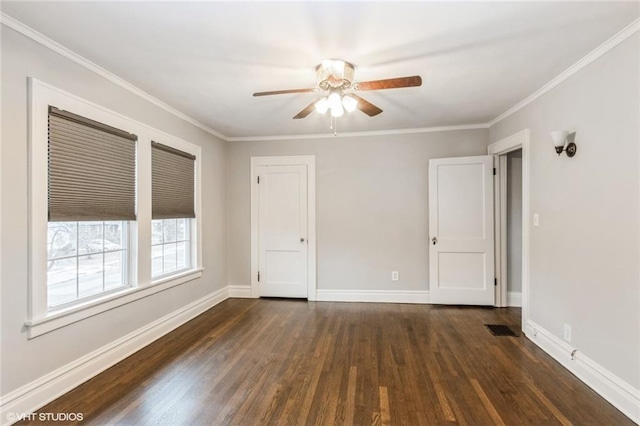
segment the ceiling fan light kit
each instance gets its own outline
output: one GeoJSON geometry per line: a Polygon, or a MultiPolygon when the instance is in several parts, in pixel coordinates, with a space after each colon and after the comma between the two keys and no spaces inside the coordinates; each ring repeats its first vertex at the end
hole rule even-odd
{"type": "Polygon", "coordinates": [[[366,82],[354,83],[355,65],[339,59],[324,59],[316,68],[317,88],[278,90],[279,91],[258,92],[253,94],[254,97],[281,94],[320,92],[328,92],[325,96],[313,102],[292,118],[297,119],[305,118],[314,110],[321,114],[330,111],[332,119],[331,129],[336,133],[335,119],[344,115],[344,111],[351,112],[358,109],[371,117],[380,114],[383,110],[360,97],[353,92],[361,91],[389,89],[421,86],[422,80],[420,76],[413,76],[370,81],[366,82]],[[352,92],[344,92],[348,90],[352,92]]]}

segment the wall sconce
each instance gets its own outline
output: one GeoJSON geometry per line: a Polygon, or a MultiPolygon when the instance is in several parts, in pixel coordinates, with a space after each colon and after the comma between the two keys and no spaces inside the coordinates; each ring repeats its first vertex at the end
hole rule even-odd
{"type": "Polygon", "coordinates": [[[552,141],[556,151],[559,156],[564,150],[568,157],[573,157],[576,153],[577,147],[574,141],[576,132],[571,132],[562,130],[560,131],[555,131],[551,132],[552,141]]]}

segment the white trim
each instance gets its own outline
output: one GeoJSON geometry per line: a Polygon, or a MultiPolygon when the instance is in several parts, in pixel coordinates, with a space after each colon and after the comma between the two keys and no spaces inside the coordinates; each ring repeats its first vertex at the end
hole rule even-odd
{"type": "Polygon", "coordinates": [[[522,293],[520,292],[514,292],[510,291],[508,292],[507,293],[507,306],[512,307],[521,307],[522,305],[522,293]]]}
{"type": "Polygon", "coordinates": [[[488,145],[487,149],[489,155],[503,155],[516,150],[521,149],[523,143],[525,139],[528,139],[528,128],[488,145]]]}
{"type": "MultiPolygon", "coordinates": [[[[6,168],[2,165],[3,138],[0,133],[0,303],[2,303],[2,299],[1,295],[3,292],[4,286],[2,278],[2,269],[3,259],[2,248],[4,239],[3,236],[2,207],[3,201],[2,174],[2,170],[6,168]]],[[[4,129],[2,109],[2,102],[0,102],[0,129],[4,129]]],[[[0,365],[4,365],[2,358],[2,350],[0,350],[0,365]]],[[[0,341],[4,341],[2,334],[1,325],[0,323],[0,341]]],[[[2,90],[2,80],[0,77],[0,93],[4,93],[2,90]]],[[[0,71],[2,68],[2,56],[0,53],[0,71]]],[[[3,38],[0,35],[0,45],[3,38]]]]}
{"type": "Polygon", "coordinates": [[[429,291],[397,290],[353,290],[331,289],[317,289],[317,301],[334,302],[359,302],[382,303],[424,304],[429,304],[429,291]]]}
{"type": "MultiPolygon", "coordinates": [[[[15,19],[3,12],[0,12],[0,22],[10,28],[44,46],[83,67],[97,74],[120,87],[185,121],[224,141],[262,141],[304,139],[313,139],[334,137],[334,134],[277,135],[269,136],[247,136],[229,137],[167,104],[102,67],[92,62],[32,28],[15,19]]],[[[341,137],[374,136],[435,132],[480,129],[486,129],[490,126],[486,123],[472,124],[389,130],[340,133],[336,136],[341,137]]]]}
{"type": "Polygon", "coordinates": [[[252,289],[250,285],[229,285],[228,288],[229,298],[252,298],[252,289]]]}
{"type": "Polygon", "coordinates": [[[139,122],[33,78],[28,78],[29,98],[29,230],[29,302],[27,324],[29,339],[58,328],[141,298],[200,277],[202,269],[201,207],[202,203],[201,164],[201,147],[139,122]],[[131,260],[130,287],[123,291],[84,303],[80,302],[68,310],[48,311],[46,283],[47,245],[47,121],[49,105],[74,112],[92,119],[137,135],[137,220],[131,222],[130,246],[131,260]],[[153,282],[151,275],[151,140],[160,142],[196,156],[196,174],[195,203],[196,219],[192,221],[192,237],[193,269],[153,282]]]}
{"type": "Polygon", "coordinates": [[[27,37],[87,69],[97,74],[120,87],[160,108],[173,115],[223,140],[227,140],[226,136],[210,127],[185,114],[135,86],[107,70],[92,62],[21,22],[15,19],[3,12],[0,12],[0,23],[1,23],[27,37]]]}
{"type": "Polygon", "coordinates": [[[36,337],[54,330],[85,319],[115,308],[193,280],[202,277],[202,269],[197,269],[188,271],[182,274],[166,278],[149,286],[141,287],[131,288],[100,298],[91,300],[80,304],[74,305],[68,309],[57,311],[53,311],[43,316],[25,321],[29,339],[36,337]]]}
{"type": "Polygon", "coordinates": [[[259,269],[258,258],[258,206],[257,167],[262,166],[293,165],[307,165],[307,172],[308,222],[308,234],[307,238],[308,250],[308,286],[307,297],[310,302],[316,300],[316,189],[315,166],[315,155],[306,156],[269,156],[251,157],[251,174],[250,178],[251,196],[251,297],[255,298],[259,297],[259,284],[257,280],[257,274],[259,269]]]}
{"type": "Polygon", "coordinates": [[[231,142],[236,141],[269,141],[311,139],[335,138],[372,136],[382,136],[404,134],[426,133],[450,131],[470,130],[483,129],[488,129],[488,124],[484,123],[474,124],[418,128],[397,129],[391,130],[365,131],[357,132],[347,132],[335,134],[331,133],[317,134],[282,135],[264,136],[251,136],[229,137],[226,140],[231,142]]]}
{"type": "Polygon", "coordinates": [[[500,285],[499,284],[501,299],[501,306],[509,306],[508,301],[508,289],[509,285],[508,272],[508,242],[507,235],[508,207],[506,202],[500,202],[500,200],[507,200],[508,192],[508,163],[506,155],[497,156],[498,160],[499,192],[499,217],[500,221],[498,225],[499,229],[500,239],[499,243],[501,250],[496,252],[500,263],[499,279],[500,285]]]}
{"type": "MultiPolygon", "coordinates": [[[[72,61],[88,69],[137,96],[224,141],[262,141],[329,138],[336,137],[332,134],[277,135],[269,136],[247,136],[229,137],[172,107],[114,74],[65,47],[8,15],[0,11],[0,23],[12,29],[72,61]]],[[[486,123],[466,124],[460,125],[361,132],[339,133],[337,137],[373,136],[418,133],[480,129],[487,129],[526,106],[582,69],[637,32],[640,28],[640,19],[637,19],[611,38],[532,94],[492,120],[486,123]]]]}
{"type": "Polygon", "coordinates": [[[528,321],[525,331],[527,337],[587,385],[627,416],[633,421],[640,424],[640,391],[585,355],[577,349],[534,322],[528,321]]]}
{"type": "Polygon", "coordinates": [[[508,307],[508,299],[507,290],[508,286],[507,265],[507,259],[505,247],[507,247],[506,230],[506,220],[502,220],[506,215],[507,205],[499,200],[506,199],[507,191],[507,164],[505,156],[494,156],[494,168],[495,172],[494,185],[494,227],[495,273],[497,281],[495,292],[495,307],[508,307]]]}
{"type": "MultiPolygon", "coordinates": [[[[524,330],[529,318],[529,273],[530,231],[529,225],[530,209],[530,137],[528,128],[487,146],[488,154],[493,155],[503,155],[518,149],[522,149],[522,291],[521,295],[522,317],[521,329],[524,330]]],[[[501,246],[499,239],[496,242],[496,250],[502,250],[501,246]]],[[[503,285],[503,279],[498,282],[499,286],[503,285]]],[[[506,217],[501,217],[501,221],[506,221],[506,217]]]]}
{"type": "Polygon", "coordinates": [[[561,73],[532,94],[492,120],[487,123],[488,127],[492,126],[520,110],[548,92],[569,78],[577,73],[624,41],[640,30],[640,19],[637,19],[626,27],[561,73]]]}
{"type": "Polygon", "coordinates": [[[228,289],[226,287],[212,293],[104,346],[3,396],[0,403],[0,421],[2,425],[10,424],[7,418],[7,413],[32,413],[46,404],[95,376],[120,361],[136,352],[190,320],[228,298],[228,289]]]}

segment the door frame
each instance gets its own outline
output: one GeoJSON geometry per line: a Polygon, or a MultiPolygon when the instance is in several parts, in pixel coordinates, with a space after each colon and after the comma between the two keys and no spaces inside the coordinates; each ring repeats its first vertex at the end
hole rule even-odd
{"type": "Polygon", "coordinates": [[[507,292],[506,263],[507,255],[506,224],[507,220],[506,213],[506,178],[507,164],[505,154],[522,148],[522,281],[522,308],[521,329],[524,330],[529,316],[529,265],[530,231],[529,227],[530,207],[530,138],[529,129],[523,130],[489,145],[487,149],[488,154],[497,156],[496,165],[496,173],[494,189],[495,215],[495,245],[496,277],[498,281],[496,297],[496,306],[507,306],[507,292]]]}
{"type": "Polygon", "coordinates": [[[259,298],[259,284],[257,278],[259,266],[258,223],[259,223],[257,173],[258,166],[303,165],[307,166],[308,231],[307,238],[308,255],[307,269],[308,281],[307,297],[308,301],[316,301],[316,199],[315,176],[315,155],[306,156],[267,156],[251,157],[251,178],[250,182],[251,194],[251,298],[259,298]]]}

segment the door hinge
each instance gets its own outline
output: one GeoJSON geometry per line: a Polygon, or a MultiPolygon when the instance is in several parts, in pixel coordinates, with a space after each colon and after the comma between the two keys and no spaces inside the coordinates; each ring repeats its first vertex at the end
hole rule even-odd
{"type": "MultiPolygon", "coordinates": [[[[258,175],[257,180],[258,185],[260,182],[260,178],[258,175]]],[[[495,172],[494,173],[495,175],[495,172]]]]}
{"type": "Polygon", "coordinates": [[[257,279],[259,283],[260,281],[260,273],[258,270],[257,279]]]}
{"type": "Polygon", "coordinates": [[[493,175],[495,176],[497,173],[495,166],[493,169],[493,175]]]}
{"type": "Polygon", "coordinates": [[[498,282],[497,278],[494,278],[494,286],[497,286],[498,282]]]}

